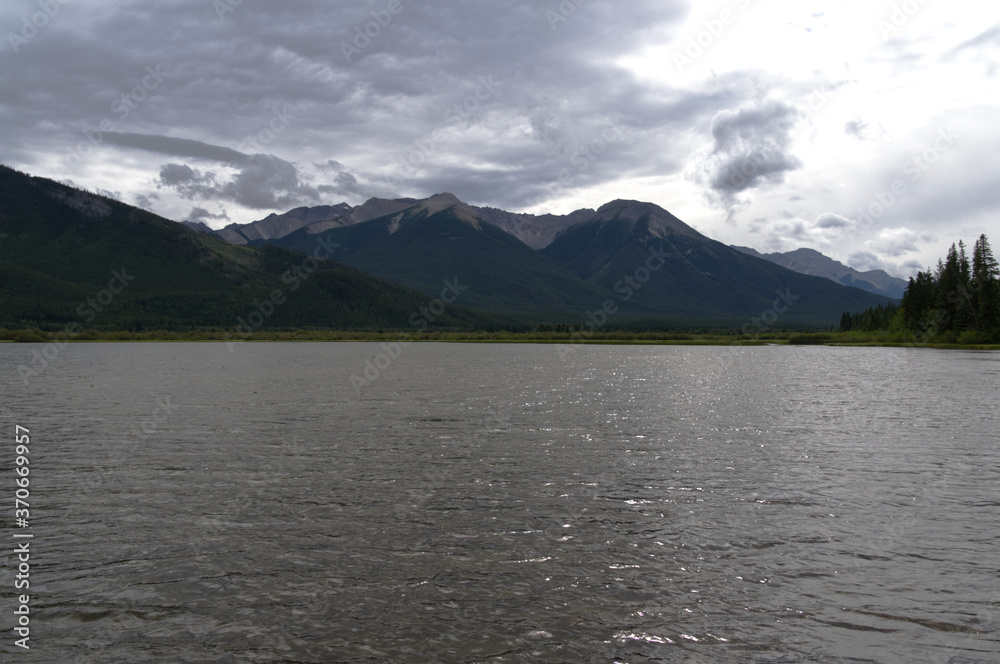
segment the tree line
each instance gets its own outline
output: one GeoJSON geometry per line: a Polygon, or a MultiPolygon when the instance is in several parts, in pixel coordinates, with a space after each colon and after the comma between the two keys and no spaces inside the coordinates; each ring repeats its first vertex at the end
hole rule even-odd
{"type": "Polygon", "coordinates": [[[871,331],[888,330],[901,307],[892,303],[870,308],[862,312],[853,314],[849,312],[844,312],[841,317],[840,328],[844,331],[871,331]]]}
{"type": "Polygon", "coordinates": [[[872,308],[858,314],[844,313],[841,319],[841,329],[845,331],[864,331],[887,330],[906,332],[911,341],[923,342],[1000,343],[1000,268],[984,233],[975,242],[970,258],[963,241],[951,245],[944,260],[939,260],[936,269],[921,272],[910,278],[900,306],[889,305],[872,308]]]}

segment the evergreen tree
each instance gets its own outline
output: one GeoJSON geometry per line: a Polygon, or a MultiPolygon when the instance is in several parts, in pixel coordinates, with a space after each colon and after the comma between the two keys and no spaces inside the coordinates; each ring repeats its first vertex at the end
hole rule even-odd
{"type": "Polygon", "coordinates": [[[844,312],[841,317],[840,330],[845,331],[873,331],[888,330],[901,307],[891,304],[879,305],[853,315],[849,312],[844,312]]]}
{"type": "Polygon", "coordinates": [[[945,313],[939,331],[958,330],[962,324],[964,315],[961,299],[961,270],[956,245],[952,244],[947,253],[946,259],[943,264],[939,262],[937,279],[938,285],[935,301],[935,306],[945,313]]]}
{"type": "Polygon", "coordinates": [[[915,278],[910,278],[902,303],[906,328],[913,330],[921,329],[932,319],[937,319],[934,315],[934,305],[937,293],[937,283],[932,273],[929,270],[925,272],[918,272],[915,278]]]}
{"type": "MultiPolygon", "coordinates": [[[[984,339],[1000,340],[1000,268],[984,233],[977,240],[972,251],[971,264],[963,241],[950,247],[944,260],[940,260],[933,271],[919,272],[909,279],[903,298],[897,324],[908,330],[922,332],[928,339],[947,331],[956,335],[965,332],[978,331],[984,339]]],[[[881,324],[882,316],[876,308],[845,320],[842,316],[842,326],[846,323],[856,330],[875,324],[881,324]]]]}
{"type": "Polygon", "coordinates": [[[986,235],[982,234],[974,245],[971,282],[970,290],[972,291],[977,315],[978,328],[981,332],[996,333],[1000,327],[1000,285],[997,280],[1000,275],[1000,269],[989,244],[986,235]]]}
{"type": "Polygon", "coordinates": [[[969,329],[977,326],[977,312],[975,303],[972,298],[971,285],[971,272],[964,241],[959,241],[958,250],[959,287],[956,322],[957,329],[969,329]]]}

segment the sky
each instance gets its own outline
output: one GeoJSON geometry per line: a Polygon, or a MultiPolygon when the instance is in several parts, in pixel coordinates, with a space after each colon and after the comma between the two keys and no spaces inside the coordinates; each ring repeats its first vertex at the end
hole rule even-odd
{"type": "Polygon", "coordinates": [[[371,197],[423,197],[449,191],[468,203],[519,212],[564,213],[624,198],[656,203],[711,238],[768,252],[810,247],[859,269],[883,269],[905,278],[936,263],[951,243],[992,233],[1000,243],[1000,12],[995,4],[966,0],[819,1],[807,0],[729,0],[702,2],[659,0],[294,0],[280,3],[261,0],[4,0],[0,9],[0,163],[107,195],[176,220],[201,221],[214,228],[253,221],[300,206],[358,204],[371,197]]]}

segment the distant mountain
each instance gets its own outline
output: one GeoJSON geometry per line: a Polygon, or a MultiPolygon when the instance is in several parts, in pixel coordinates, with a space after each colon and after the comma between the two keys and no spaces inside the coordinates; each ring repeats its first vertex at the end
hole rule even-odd
{"type": "Polygon", "coordinates": [[[234,229],[248,244],[242,247],[122,203],[0,166],[0,327],[57,329],[73,322],[106,329],[189,329],[193,327],[231,328],[255,314],[258,328],[410,328],[415,313],[434,311],[434,298],[449,296],[443,313],[431,315],[434,326],[491,329],[541,322],[591,323],[621,328],[684,326],[737,326],[759,319],[766,325],[835,325],[844,311],[857,312],[886,301],[884,297],[793,271],[710,240],[655,204],[621,200],[567,215],[523,215],[467,205],[449,193],[422,199],[372,199],[354,208],[344,205],[297,209],[234,229]],[[310,259],[319,250],[325,260],[310,259]]]}
{"type": "Polygon", "coordinates": [[[633,305],[687,317],[713,318],[755,316],[767,310],[776,302],[776,293],[784,293],[791,302],[779,306],[784,323],[832,321],[831,312],[862,309],[882,303],[886,300],[855,288],[844,288],[819,278],[807,276],[746,255],[702,235],[657,205],[619,199],[603,206],[590,218],[561,233],[541,253],[559,266],[566,268],[588,283],[612,290],[621,297],[628,295],[633,305]],[[638,283],[642,276],[648,283],[638,283]]]}
{"type": "MultiPolygon", "coordinates": [[[[399,209],[380,217],[345,226],[341,221],[316,234],[312,225],[270,242],[308,253],[319,243],[336,244],[335,259],[365,271],[431,294],[440,289],[443,280],[455,277],[470,285],[461,302],[483,309],[536,320],[571,321],[613,299],[617,325],[669,325],[691,320],[740,323],[771,308],[779,293],[788,293],[792,304],[782,316],[786,323],[835,324],[843,311],[858,311],[884,302],[884,298],[791,271],[764,260],[752,258],[705,237],[657,205],[632,201],[615,201],[595,210],[581,210],[565,216],[529,216],[467,205],[451,194],[440,194],[422,201],[397,201],[399,209]],[[545,246],[538,252],[506,228],[545,246]],[[649,280],[637,285],[626,280],[637,276],[649,280]],[[643,274],[642,270],[655,263],[658,269],[643,274]]],[[[387,202],[374,199],[383,210],[387,202]]]]}
{"type": "Polygon", "coordinates": [[[368,221],[326,229],[320,233],[312,233],[313,227],[304,228],[274,242],[286,247],[308,252],[321,243],[325,246],[338,245],[333,251],[335,259],[364,271],[432,294],[441,290],[444,281],[457,278],[467,289],[461,297],[461,304],[537,319],[574,319],[581,309],[603,300],[607,294],[554,265],[515,237],[483,219],[478,208],[467,205],[451,194],[444,193],[410,204],[405,208],[368,221]]]}
{"type": "Polygon", "coordinates": [[[476,215],[484,221],[497,227],[518,239],[533,249],[542,249],[553,241],[558,234],[574,225],[592,217],[595,211],[591,209],[581,209],[566,215],[556,215],[552,214],[538,215],[519,213],[512,213],[489,207],[475,207],[476,215]]]}
{"type": "MultiPolygon", "coordinates": [[[[316,327],[350,329],[387,327],[409,329],[413,314],[432,304],[429,296],[330,261],[315,261],[301,254],[275,246],[256,248],[235,246],[126,204],[0,166],[0,325],[4,328],[38,327],[56,332],[71,324],[102,329],[188,329],[198,327],[237,328],[241,321],[251,321],[249,329],[316,327]]],[[[451,305],[431,322],[435,326],[490,329],[505,321],[451,305]]]]}
{"type": "Polygon", "coordinates": [[[832,259],[815,250],[805,248],[783,253],[762,254],[749,247],[732,246],[737,250],[769,261],[800,273],[827,278],[846,286],[857,287],[872,293],[896,299],[901,299],[907,287],[907,281],[892,276],[881,270],[861,272],[832,259]]]}
{"type": "Polygon", "coordinates": [[[351,212],[352,207],[344,203],[333,206],[299,207],[280,215],[272,214],[265,218],[248,224],[231,224],[215,232],[223,239],[233,244],[241,245],[257,240],[277,239],[308,225],[337,220],[351,212]]]}
{"type": "MultiPolygon", "coordinates": [[[[333,228],[345,227],[385,216],[411,207],[420,201],[411,198],[389,199],[372,198],[359,206],[352,208],[345,203],[334,206],[321,206],[310,208],[298,208],[281,215],[272,214],[267,218],[244,225],[232,224],[217,232],[224,240],[236,244],[244,244],[258,240],[279,240],[301,229],[308,235],[318,234],[333,228]]],[[[501,229],[534,249],[539,249],[550,243],[559,232],[593,215],[594,210],[586,209],[578,210],[568,215],[537,215],[509,212],[495,208],[466,206],[473,210],[477,218],[501,229]]]]}
{"type": "Polygon", "coordinates": [[[217,232],[202,222],[180,221],[181,224],[186,227],[197,232],[218,237],[217,236],[217,232]]]}

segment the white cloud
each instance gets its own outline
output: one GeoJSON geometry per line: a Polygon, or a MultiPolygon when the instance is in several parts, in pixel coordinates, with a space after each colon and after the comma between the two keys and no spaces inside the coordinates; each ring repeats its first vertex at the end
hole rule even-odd
{"type": "Polygon", "coordinates": [[[876,238],[865,243],[866,247],[879,254],[896,258],[919,250],[920,235],[911,229],[901,227],[880,230],[876,238]]]}

